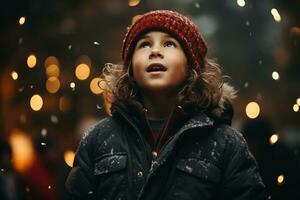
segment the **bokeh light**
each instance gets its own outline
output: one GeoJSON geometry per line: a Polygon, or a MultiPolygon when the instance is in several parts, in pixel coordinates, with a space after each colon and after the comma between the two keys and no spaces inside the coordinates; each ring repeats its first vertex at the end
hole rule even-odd
{"type": "Polygon", "coordinates": [[[46,69],[46,73],[48,77],[55,76],[53,77],[58,77],[60,73],[60,71],[59,67],[55,64],[51,64],[47,66],[46,69]]]}
{"type": "Polygon", "coordinates": [[[299,107],[300,105],[300,98],[297,98],[296,102],[299,107]]]}
{"type": "Polygon", "coordinates": [[[139,19],[140,19],[142,15],[135,15],[132,19],[131,23],[133,24],[139,19]]]}
{"type": "Polygon", "coordinates": [[[278,134],[274,134],[270,136],[272,137],[269,138],[269,143],[273,145],[274,144],[278,141],[279,137],[278,138],[278,134]]]}
{"type": "Polygon", "coordinates": [[[46,88],[49,93],[56,93],[60,88],[60,82],[57,77],[51,76],[53,77],[49,77],[46,82],[46,88]]]}
{"type": "Polygon", "coordinates": [[[260,107],[258,103],[254,102],[251,102],[247,104],[246,109],[246,115],[250,118],[252,119],[257,118],[260,113],[260,107]]]}
{"type": "Polygon", "coordinates": [[[66,96],[61,96],[59,100],[59,107],[60,111],[65,112],[69,111],[71,108],[71,102],[70,98],[69,98],[66,96]]]}
{"type": "Polygon", "coordinates": [[[272,71],[272,78],[275,80],[279,80],[280,77],[278,72],[274,71],[273,73],[272,71]]]}
{"type": "Polygon", "coordinates": [[[77,85],[73,82],[70,83],[70,87],[73,91],[74,90],[76,86],[77,85]]]}
{"type": "Polygon", "coordinates": [[[75,152],[71,150],[68,150],[64,152],[64,159],[66,163],[69,167],[73,167],[74,157],[75,159],[75,152]]]}
{"type": "Polygon", "coordinates": [[[245,2],[244,0],[237,0],[237,5],[241,7],[244,7],[246,3],[245,2]]]}
{"type": "Polygon", "coordinates": [[[12,71],[11,76],[13,80],[17,80],[18,78],[18,73],[16,71],[12,71]]]}
{"type": "Polygon", "coordinates": [[[277,178],[277,183],[278,185],[282,185],[284,183],[285,177],[284,175],[279,175],[277,178]]]}
{"type": "Polygon", "coordinates": [[[12,150],[12,163],[15,169],[19,172],[23,172],[27,170],[32,166],[34,158],[34,150],[33,145],[29,136],[20,130],[14,129],[11,133],[9,137],[9,142],[11,146],[12,150]]]}
{"type": "Polygon", "coordinates": [[[41,96],[37,94],[36,94],[32,96],[30,100],[30,105],[32,110],[37,111],[38,111],[42,108],[43,104],[43,100],[41,96]]]}
{"type": "Polygon", "coordinates": [[[90,74],[90,69],[88,65],[84,63],[79,64],[76,68],[75,73],[76,77],[80,80],[84,80],[88,78],[90,74]]]}
{"type": "Polygon", "coordinates": [[[293,106],[293,110],[294,112],[298,112],[299,110],[299,105],[298,104],[294,104],[293,106]]]}
{"type": "Polygon", "coordinates": [[[272,10],[271,8],[271,14],[272,14],[274,19],[276,22],[280,22],[281,21],[281,17],[277,9],[273,8],[272,10]]]}
{"type": "Polygon", "coordinates": [[[34,54],[30,54],[27,59],[27,64],[29,68],[34,68],[36,66],[37,60],[36,56],[34,54]]]}
{"type": "Polygon", "coordinates": [[[47,67],[48,67],[48,66],[53,64],[54,65],[59,66],[59,60],[54,56],[51,56],[47,57],[44,63],[44,66],[47,67]]]}
{"type": "Polygon", "coordinates": [[[100,94],[102,93],[105,86],[105,82],[100,78],[93,78],[91,82],[90,83],[90,89],[92,92],[92,93],[96,94],[100,94]]]}
{"type": "Polygon", "coordinates": [[[140,2],[140,0],[128,0],[128,5],[132,7],[137,6],[140,2]]]}
{"type": "Polygon", "coordinates": [[[25,23],[26,19],[26,18],[27,17],[23,16],[19,18],[19,24],[22,25],[25,23]]]}

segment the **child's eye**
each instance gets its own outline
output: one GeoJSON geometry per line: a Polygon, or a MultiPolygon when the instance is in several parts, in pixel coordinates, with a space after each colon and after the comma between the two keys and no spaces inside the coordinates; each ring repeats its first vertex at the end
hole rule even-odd
{"type": "Polygon", "coordinates": [[[142,42],[139,46],[139,48],[149,48],[150,47],[150,43],[148,42],[142,42]]]}
{"type": "Polygon", "coordinates": [[[176,44],[172,41],[168,41],[165,43],[165,47],[176,47],[176,44]]]}

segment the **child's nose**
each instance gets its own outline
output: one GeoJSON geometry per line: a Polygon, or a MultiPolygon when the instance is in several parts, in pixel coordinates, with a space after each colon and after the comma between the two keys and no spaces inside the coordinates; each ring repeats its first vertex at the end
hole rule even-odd
{"type": "Polygon", "coordinates": [[[156,57],[164,58],[163,57],[163,53],[161,47],[157,46],[153,46],[153,49],[152,47],[151,52],[149,56],[150,59],[156,57]]]}

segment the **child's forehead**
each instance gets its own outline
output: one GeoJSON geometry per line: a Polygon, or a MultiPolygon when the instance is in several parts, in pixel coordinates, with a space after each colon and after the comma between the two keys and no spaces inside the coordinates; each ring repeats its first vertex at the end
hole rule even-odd
{"type": "Polygon", "coordinates": [[[160,31],[150,31],[144,34],[142,34],[142,35],[139,39],[151,38],[151,37],[159,35],[160,36],[164,38],[170,38],[177,39],[173,37],[173,36],[166,32],[160,31]]]}

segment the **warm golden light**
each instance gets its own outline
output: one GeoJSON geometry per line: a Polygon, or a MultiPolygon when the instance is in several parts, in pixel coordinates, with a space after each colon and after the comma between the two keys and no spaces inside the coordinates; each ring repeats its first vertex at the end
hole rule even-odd
{"type": "Polygon", "coordinates": [[[74,90],[76,85],[74,84],[76,83],[72,82],[70,84],[70,88],[74,90]]]}
{"type": "Polygon", "coordinates": [[[298,104],[294,104],[293,107],[294,112],[298,112],[299,111],[299,107],[298,104]]]}
{"type": "Polygon", "coordinates": [[[137,6],[140,2],[140,0],[128,0],[128,5],[132,7],[137,6]]]}
{"type": "Polygon", "coordinates": [[[12,163],[15,169],[19,172],[23,172],[29,169],[34,161],[34,150],[32,142],[28,135],[19,130],[13,130],[10,136],[9,137],[9,141],[12,148],[12,163]]]}
{"type": "Polygon", "coordinates": [[[245,1],[243,0],[237,0],[237,2],[238,6],[243,7],[245,6],[245,1]]]}
{"type": "Polygon", "coordinates": [[[71,150],[68,150],[64,152],[64,159],[66,163],[69,167],[73,167],[74,157],[75,159],[75,152],[71,150]]]}
{"type": "Polygon", "coordinates": [[[277,9],[273,8],[271,11],[271,15],[272,14],[274,19],[276,22],[280,22],[281,21],[281,17],[277,9]]]}
{"type": "Polygon", "coordinates": [[[27,59],[27,64],[29,68],[32,68],[36,66],[37,60],[36,56],[34,54],[30,54],[27,59]]]}
{"type": "Polygon", "coordinates": [[[246,109],[246,113],[248,117],[252,119],[257,118],[260,112],[260,108],[258,103],[254,102],[251,102],[247,104],[246,109]]]}
{"type": "Polygon", "coordinates": [[[11,75],[12,79],[17,80],[18,78],[18,73],[14,71],[12,71],[11,75]]]}
{"type": "Polygon", "coordinates": [[[272,78],[275,80],[279,80],[280,77],[278,72],[274,71],[273,73],[272,71],[272,78]]]}
{"type": "Polygon", "coordinates": [[[44,63],[44,66],[47,67],[48,67],[48,66],[53,64],[54,65],[59,66],[59,62],[57,58],[54,56],[51,56],[47,57],[47,58],[44,63]]]}
{"type": "Polygon", "coordinates": [[[279,138],[277,134],[273,134],[269,139],[269,143],[273,145],[274,144],[278,141],[279,138]]]}
{"type": "Polygon", "coordinates": [[[59,90],[60,86],[60,82],[57,77],[51,76],[53,77],[48,78],[46,82],[46,88],[49,93],[55,93],[59,90]]]}
{"type": "Polygon", "coordinates": [[[20,17],[19,20],[19,24],[22,25],[25,23],[26,19],[24,16],[22,17],[20,17]]]}
{"type": "Polygon", "coordinates": [[[58,77],[60,73],[60,71],[59,67],[55,64],[51,64],[47,66],[46,69],[46,73],[48,77],[55,76],[53,77],[58,77]]]}
{"type": "Polygon", "coordinates": [[[291,28],[290,29],[289,31],[290,35],[295,36],[300,36],[300,28],[295,26],[291,28]]]}
{"type": "Polygon", "coordinates": [[[59,107],[60,111],[65,112],[69,111],[71,106],[71,101],[68,97],[64,96],[61,96],[59,100],[59,107]]]}
{"type": "Polygon", "coordinates": [[[132,24],[133,24],[139,19],[143,16],[141,15],[135,15],[132,19],[132,24]]]}
{"type": "Polygon", "coordinates": [[[280,175],[277,177],[277,181],[278,185],[279,185],[283,184],[285,177],[284,175],[280,175]]]}
{"type": "Polygon", "coordinates": [[[105,88],[105,82],[100,78],[94,78],[90,83],[90,89],[92,92],[92,93],[96,94],[100,94],[102,93],[104,88],[105,88]]]}
{"type": "Polygon", "coordinates": [[[32,96],[30,100],[30,105],[32,110],[37,111],[38,111],[42,108],[43,104],[43,100],[41,96],[37,94],[36,94],[32,96]]]}
{"type": "Polygon", "coordinates": [[[76,68],[75,73],[76,77],[80,80],[84,80],[88,78],[90,74],[90,69],[88,65],[83,63],[81,64],[79,64],[76,68]]]}
{"type": "Polygon", "coordinates": [[[297,98],[296,102],[299,107],[300,105],[300,98],[297,98]]]}

